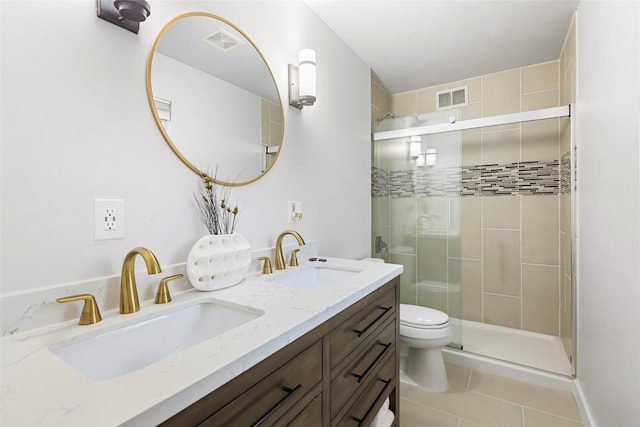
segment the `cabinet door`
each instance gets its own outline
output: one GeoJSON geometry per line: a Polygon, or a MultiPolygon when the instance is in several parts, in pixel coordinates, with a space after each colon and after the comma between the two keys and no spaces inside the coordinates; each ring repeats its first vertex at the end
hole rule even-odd
{"type": "Polygon", "coordinates": [[[207,419],[200,425],[207,426],[264,426],[271,425],[312,389],[322,379],[322,346],[320,341],[316,343],[246,391],[207,419]]]}

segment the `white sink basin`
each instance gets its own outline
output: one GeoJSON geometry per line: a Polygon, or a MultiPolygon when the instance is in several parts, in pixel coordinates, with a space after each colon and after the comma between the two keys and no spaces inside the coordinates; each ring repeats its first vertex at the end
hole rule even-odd
{"type": "Polygon", "coordinates": [[[73,341],[51,346],[49,350],[87,377],[97,381],[109,379],[125,375],[146,367],[177,351],[185,349],[214,337],[261,316],[265,312],[248,307],[212,301],[201,302],[162,312],[134,323],[75,338],[73,341]]]}
{"type": "Polygon", "coordinates": [[[348,280],[354,278],[362,269],[337,266],[319,264],[306,267],[302,267],[298,270],[287,272],[267,280],[277,283],[285,284],[305,288],[312,288],[325,286],[339,281],[348,280]]]}

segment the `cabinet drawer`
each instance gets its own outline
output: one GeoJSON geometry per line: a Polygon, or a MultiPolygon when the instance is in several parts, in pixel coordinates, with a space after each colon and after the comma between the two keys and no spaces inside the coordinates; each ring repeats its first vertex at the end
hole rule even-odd
{"type": "Polygon", "coordinates": [[[236,398],[203,422],[202,426],[241,426],[270,425],[281,416],[306,394],[322,379],[322,346],[320,340],[236,398]]]}
{"type": "MultiPolygon", "coordinates": [[[[376,337],[369,342],[365,343],[362,350],[355,358],[351,359],[335,378],[331,381],[331,417],[333,418],[344,405],[349,398],[359,393],[360,389],[368,384],[371,378],[376,377],[382,365],[390,356],[393,361],[396,348],[396,324],[394,318],[383,327],[375,330],[376,337]]],[[[388,379],[396,376],[392,373],[390,377],[387,375],[388,379]]]]}
{"type": "MultiPolygon", "coordinates": [[[[275,423],[273,427],[322,427],[322,394],[318,394],[298,413],[296,407],[293,408],[288,412],[296,414],[290,416],[287,414],[275,423]]],[[[301,404],[307,403],[303,401],[301,404]]]]}
{"type": "Polygon", "coordinates": [[[379,325],[381,325],[395,313],[394,305],[395,303],[395,287],[389,291],[354,315],[332,332],[330,336],[331,350],[331,367],[332,369],[342,361],[344,357],[350,353],[354,348],[364,342],[379,325]]]}
{"type": "Polygon", "coordinates": [[[376,376],[375,380],[371,382],[338,423],[332,423],[332,426],[347,427],[368,426],[376,415],[382,404],[394,386],[396,372],[395,365],[395,357],[392,357],[385,363],[376,376]]]}

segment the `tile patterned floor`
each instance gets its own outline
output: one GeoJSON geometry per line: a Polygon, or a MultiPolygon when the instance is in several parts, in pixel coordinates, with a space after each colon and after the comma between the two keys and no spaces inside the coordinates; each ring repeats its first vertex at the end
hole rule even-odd
{"type": "Polygon", "coordinates": [[[447,363],[447,371],[451,390],[444,393],[429,393],[403,385],[401,387],[400,417],[402,427],[580,427],[582,423],[574,397],[568,392],[542,387],[447,363]]]}

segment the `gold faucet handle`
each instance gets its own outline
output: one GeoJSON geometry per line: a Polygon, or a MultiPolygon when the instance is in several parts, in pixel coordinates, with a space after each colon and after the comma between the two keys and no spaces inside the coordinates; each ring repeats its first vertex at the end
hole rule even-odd
{"type": "Polygon", "coordinates": [[[102,319],[98,306],[93,295],[89,294],[81,294],[55,299],[59,303],[64,303],[68,302],[84,300],[84,304],[80,318],[79,323],[81,325],[85,325],[94,324],[100,322],[102,319]]]}
{"type": "Polygon", "coordinates": [[[259,257],[255,260],[260,261],[264,261],[264,264],[262,270],[262,274],[271,274],[274,272],[273,271],[270,259],[268,256],[262,256],[264,257],[259,257]]]}
{"type": "Polygon", "coordinates": [[[178,279],[183,277],[183,274],[177,274],[166,277],[161,280],[154,300],[155,304],[162,304],[167,303],[172,301],[168,286],[168,282],[172,280],[178,279]]]}
{"type": "Polygon", "coordinates": [[[289,266],[290,266],[294,267],[299,265],[297,257],[297,252],[301,251],[299,250],[301,249],[294,249],[291,253],[289,266]]]}

